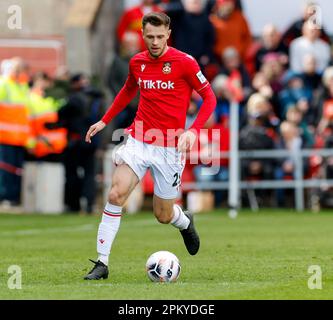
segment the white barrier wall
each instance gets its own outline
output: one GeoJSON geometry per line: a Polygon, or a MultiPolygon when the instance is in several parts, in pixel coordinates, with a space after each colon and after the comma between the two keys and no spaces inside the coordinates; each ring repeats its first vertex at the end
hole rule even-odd
{"type": "Polygon", "coordinates": [[[60,163],[34,162],[26,162],[24,165],[22,186],[23,204],[24,212],[29,213],[60,214],[64,212],[64,195],[65,173],[64,166],[60,163]]]}

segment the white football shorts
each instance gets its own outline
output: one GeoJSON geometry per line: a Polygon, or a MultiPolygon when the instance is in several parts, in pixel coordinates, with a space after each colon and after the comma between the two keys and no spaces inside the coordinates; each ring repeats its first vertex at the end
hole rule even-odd
{"type": "Polygon", "coordinates": [[[133,170],[140,180],[143,178],[149,168],[150,169],[154,182],[154,194],[163,199],[176,199],[179,193],[179,189],[181,182],[181,178],[185,165],[185,157],[173,147],[164,147],[148,144],[135,139],[130,135],[129,135],[126,143],[120,146],[113,155],[113,160],[116,165],[119,165],[125,163],[133,170]]]}

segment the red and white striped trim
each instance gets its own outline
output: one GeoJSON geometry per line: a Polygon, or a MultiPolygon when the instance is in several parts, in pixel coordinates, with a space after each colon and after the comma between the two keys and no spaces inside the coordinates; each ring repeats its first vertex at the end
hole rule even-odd
{"type": "Polygon", "coordinates": [[[121,217],[122,215],[122,213],[112,213],[105,210],[104,209],[103,214],[104,214],[108,216],[115,217],[121,217]]]}

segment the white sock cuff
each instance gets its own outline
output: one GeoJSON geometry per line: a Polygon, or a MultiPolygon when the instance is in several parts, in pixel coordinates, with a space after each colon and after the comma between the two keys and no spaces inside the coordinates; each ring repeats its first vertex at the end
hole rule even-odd
{"type": "Polygon", "coordinates": [[[109,257],[109,255],[99,254],[97,260],[98,260],[105,264],[106,265],[108,265],[109,257]]]}
{"type": "Polygon", "coordinates": [[[180,206],[175,204],[173,208],[174,214],[174,215],[171,222],[172,225],[181,230],[187,229],[190,222],[189,218],[185,215],[181,207],[180,206]]]}
{"type": "Polygon", "coordinates": [[[109,214],[113,214],[118,215],[122,213],[122,207],[114,205],[108,202],[107,203],[105,207],[104,212],[104,213],[109,214]]]}
{"type": "Polygon", "coordinates": [[[171,221],[171,224],[175,223],[180,217],[182,210],[179,205],[176,204],[175,203],[173,207],[174,215],[171,221]]]}

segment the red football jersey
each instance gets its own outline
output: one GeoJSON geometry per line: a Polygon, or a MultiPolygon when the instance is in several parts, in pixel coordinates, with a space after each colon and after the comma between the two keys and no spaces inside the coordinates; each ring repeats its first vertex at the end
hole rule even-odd
{"type": "MultiPolygon", "coordinates": [[[[172,133],[179,129],[184,129],[186,118],[186,113],[189,106],[190,99],[193,89],[197,91],[203,98],[207,94],[210,98],[209,105],[199,118],[198,117],[192,126],[193,129],[199,130],[215,108],[216,100],[209,83],[200,70],[200,68],[194,58],[174,48],[169,47],[166,53],[162,56],[156,59],[152,58],[147,50],[134,56],[130,61],[128,78],[123,89],[132,97],[140,89],[140,99],[137,113],[134,121],[127,131],[136,139],[149,143],[154,143],[171,146],[175,146],[177,138],[172,133]]],[[[115,112],[107,113],[102,119],[106,124],[115,116],[115,112]]],[[[113,104],[121,104],[117,98],[113,104]]],[[[126,96],[123,91],[122,96],[126,96]]]]}

